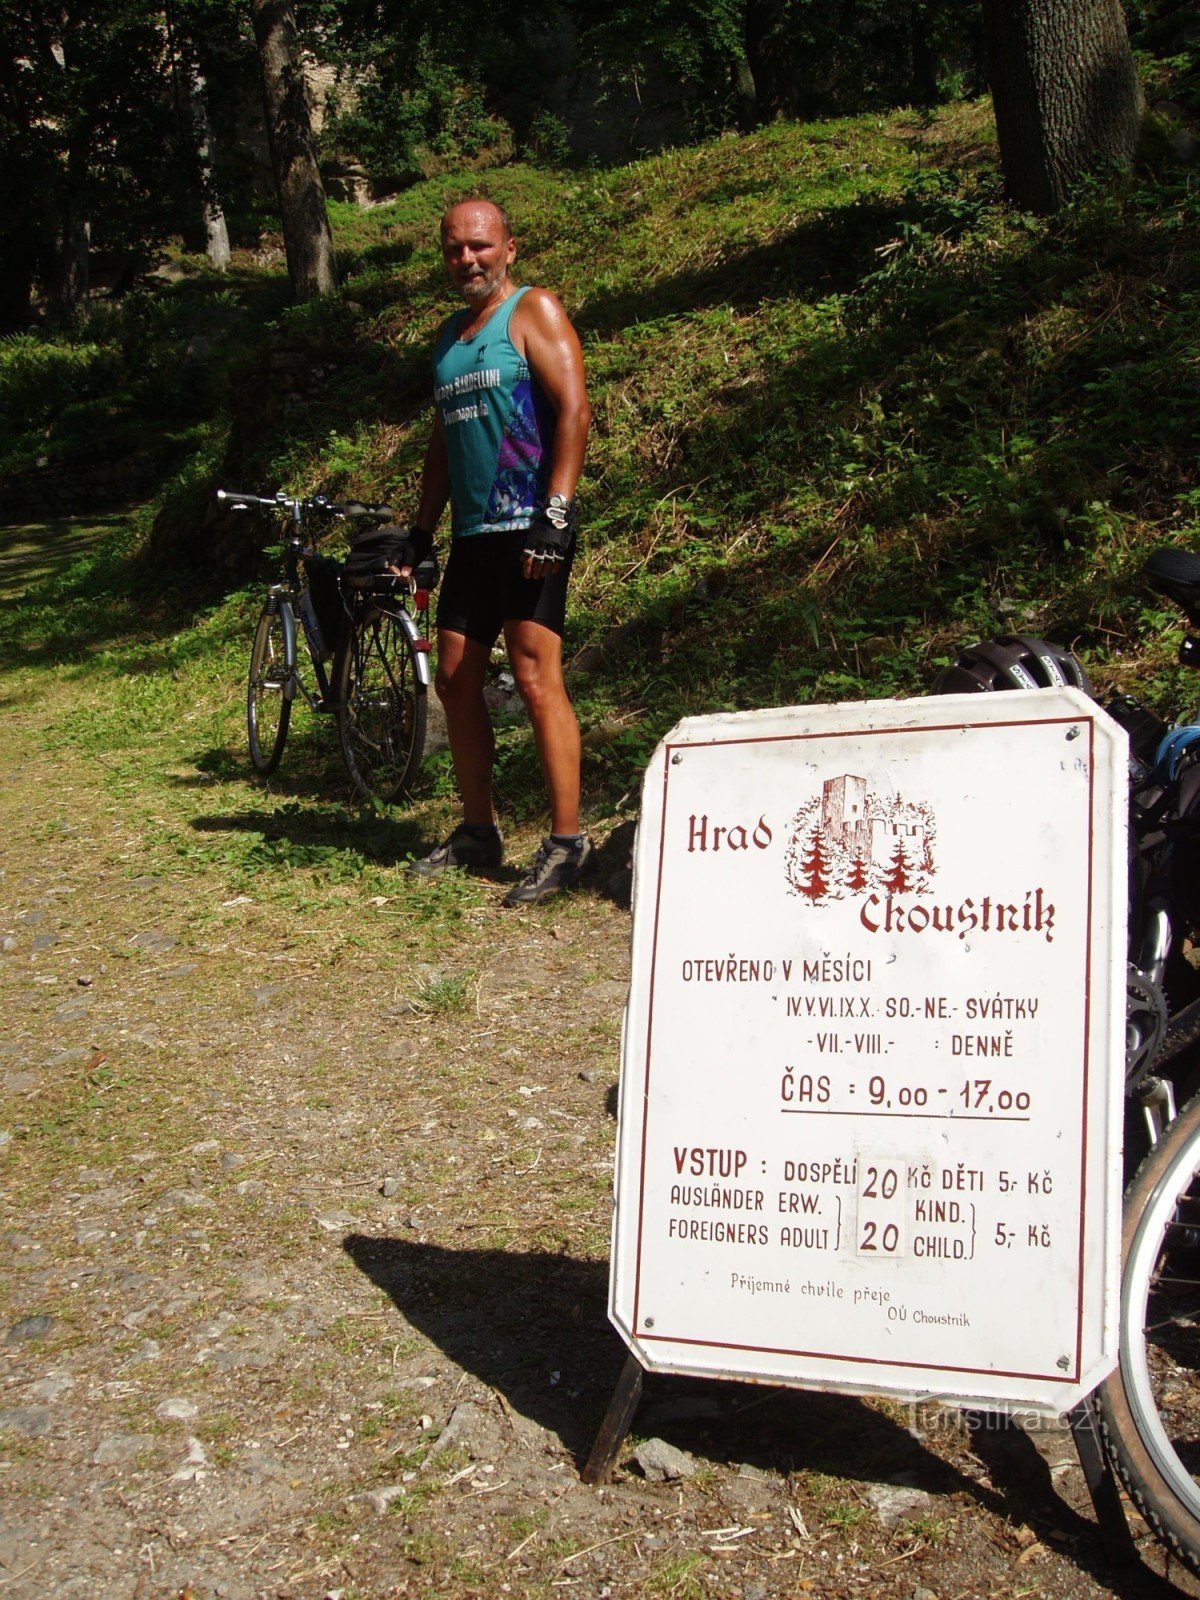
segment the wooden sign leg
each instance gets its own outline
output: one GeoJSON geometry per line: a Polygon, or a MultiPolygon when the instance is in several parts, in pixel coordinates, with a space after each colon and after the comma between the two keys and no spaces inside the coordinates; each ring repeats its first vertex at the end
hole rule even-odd
{"type": "Polygon", "coordinates": [[[581,1475],[582,1481],[595,1486],[606,1482],[624,1440],[628,1433],[642,1395],[644,1370],[632,1352],[627,1358],[589,1457],[581,1475]]]}
{"type": "Polygon", "coordinates": [[[1115,1564],[1126,1564],[1136,1559],[1136,1546],[1129,1528],[1112,1468],[1100,1440],[1094,1399],[1090,1394],[1069,1411],[1067,1415],[1096,1516],[1105,1555],[1115,1564]]]}

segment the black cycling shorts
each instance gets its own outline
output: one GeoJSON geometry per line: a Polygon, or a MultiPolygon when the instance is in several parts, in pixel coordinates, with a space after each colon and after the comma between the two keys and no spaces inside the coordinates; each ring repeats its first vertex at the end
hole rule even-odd
{"type": "Polygon", "coordinates": [[[521,555],[529,536],[526,530],[503,533],[481,533],[453,539],[440,589],[436,620],[438,628],[458,633],[489,648],[494,645],[507,621],[533,620],[561,636],[564,630],[568,581],[575,551],[574,541],[563,565],[551,576],[527,580],[522,573],[521,555]]]}

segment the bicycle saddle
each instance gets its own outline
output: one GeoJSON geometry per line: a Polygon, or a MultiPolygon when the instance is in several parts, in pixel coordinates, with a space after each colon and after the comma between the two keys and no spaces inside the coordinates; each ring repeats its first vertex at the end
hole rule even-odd
{"type": "Polygon", "coordinates": [[[1144,572],[1151,585],[1180,605],[1194,626],[1200,627],[1200,554],[1172,547],[1156,549],[1146,561],[1144,572]]]}

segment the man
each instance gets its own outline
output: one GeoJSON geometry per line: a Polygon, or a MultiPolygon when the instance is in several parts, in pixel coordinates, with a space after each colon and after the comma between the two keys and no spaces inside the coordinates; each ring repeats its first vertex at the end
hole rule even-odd
{"type": "Polygon", "coordinates": [[[557,297],[543,288],[516,286],[509,275],[518,249],[505,213],[490,201],[475,198],[450,207],[440,225],[446,271],[467,305],[442,326],[433,352],[436,416],[424,462],[419,509],[410,537],[414,562],[427,554],[446,502],[452,506],[452,542],[438,607],[437,691],[445,709],[449,740],[463,811],[462,821],[446,841],[410,868],[426,878],[451,868],[490,869],[501,865],[503,848],[493,803],[494,737],[483,693],[491,649],[502,632],[513,677],[529,713],[550,802],[551,829],[526,876],[505,896],[505,906],[529,905],[572,885],[595,865],[593,843],[580,830],[580,733],[561,673],[567,584],[575,548],[574,493],[581,473],[591,416],[579,339],[557,297]]]}

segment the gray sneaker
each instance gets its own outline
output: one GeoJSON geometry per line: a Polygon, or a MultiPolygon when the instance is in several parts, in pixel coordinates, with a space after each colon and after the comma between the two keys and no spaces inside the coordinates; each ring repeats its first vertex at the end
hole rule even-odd
{"type": "Polygon", "coordinates": [[[407,871],[421,878],[435,877],[450,869],[489,870],[499,867],[503,858],[503,846],[502,837],[498,829],[494,829],[489,837],[481,839],[460,824],[445,842],[424,857],[410,862],[407,871]]]}
{"type": "Polygon", "coordinates": [[[596,868],[595,847],[586,834],[577,850],[548,838],[542,841],[528,874],[504,896],[503,905],[511,907],[537,903],[550,896],[573,885],[596,868]]]}

